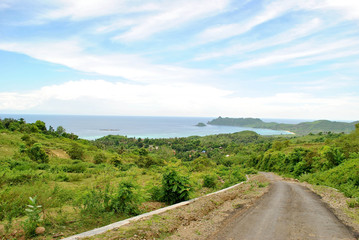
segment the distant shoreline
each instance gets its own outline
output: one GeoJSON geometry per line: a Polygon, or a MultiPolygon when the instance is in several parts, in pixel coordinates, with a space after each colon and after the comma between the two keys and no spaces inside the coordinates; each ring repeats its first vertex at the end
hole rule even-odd
{"type": "Polygon", "coordinates": [[[212,125],[233,126],[242,127],[259,128],[277,130],[281,131],[285,131],[291,134],[305,135],[312,133],[314,134],[321,133],[349,133],[355,130],[355,126],[359,121],[349,122],[343,122],[324,120],[319,120],[308,122],[303,122],[295,124],[283,123],[269,122],[265,122],[258,118],[237,118],[219,117],[212,120],[206,124],[212,125]]]}

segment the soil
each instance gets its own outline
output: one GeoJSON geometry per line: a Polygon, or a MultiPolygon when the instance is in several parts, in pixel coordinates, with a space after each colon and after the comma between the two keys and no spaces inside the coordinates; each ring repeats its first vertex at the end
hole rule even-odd
{"type": "Polygon", "coordinates": [[[51,149],[49,153],[50,154],[53,156],[54,156],[65,159],[70,159],[69,155],[63,150],[61,149],[51,149]]]}

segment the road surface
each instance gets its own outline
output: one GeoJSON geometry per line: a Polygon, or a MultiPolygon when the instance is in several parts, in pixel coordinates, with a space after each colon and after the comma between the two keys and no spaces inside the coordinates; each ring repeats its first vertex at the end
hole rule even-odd
{"type": "Polygon", "coordinates": [[[298,184],[279,180],[275,180],[273,175],[267,174],[273,181],[272,185],[268,193],[252,208],[238,216],[234,215],[226,221],[221,229],[211,240],[295,240],[311,240],[318,239],[323,240],[346,239],[356,239],[351,231],[343,224],[338,219],[326,206],[319,197],[308,189],[298,184]]]}

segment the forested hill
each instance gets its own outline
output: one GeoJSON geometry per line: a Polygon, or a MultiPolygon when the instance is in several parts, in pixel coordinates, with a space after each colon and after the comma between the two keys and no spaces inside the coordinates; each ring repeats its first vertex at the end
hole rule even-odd
{"type": "Polygon", "coordinates": [[[348,133],[355,129],[355,124],[359,123],[359,121],[351,122],[352,123],[323,120],[319,120],[311,122],[304,122],[297,124],[288,124],[272,122],[265,122],[258,118],[225,118],[219,117],[219,118],[209,121],[208,124],[214,125],[238,126],[242,127],[263,128],[277,130],[284,130],[293,132],[297,134],[304,134],[326,132],[330,132],[339,133],[343,132],[348,133]]]}

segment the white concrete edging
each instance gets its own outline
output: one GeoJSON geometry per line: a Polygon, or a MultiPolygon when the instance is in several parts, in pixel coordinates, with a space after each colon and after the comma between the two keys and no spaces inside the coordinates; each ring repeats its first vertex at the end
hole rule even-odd
{"type": "Polygon", "coordinates": [[[247,181],[249,179],[247,175],[246,176],[247,180],[234,185],[224,189],[196,198],[186,201],[182,202],[162,208],[149,212],[133,217],[117,222],[98,228],[85,232],[62,239],[65,240],[75,240],[100,234],[105,233],[105,232],[113,229],[118,228],[131,222],[140,220],[141,219],[165,212],[169,210],[177,208],[181,206],[187,205],[200,199],[209,196],[224,192],[240,185],[247,181]]]}

